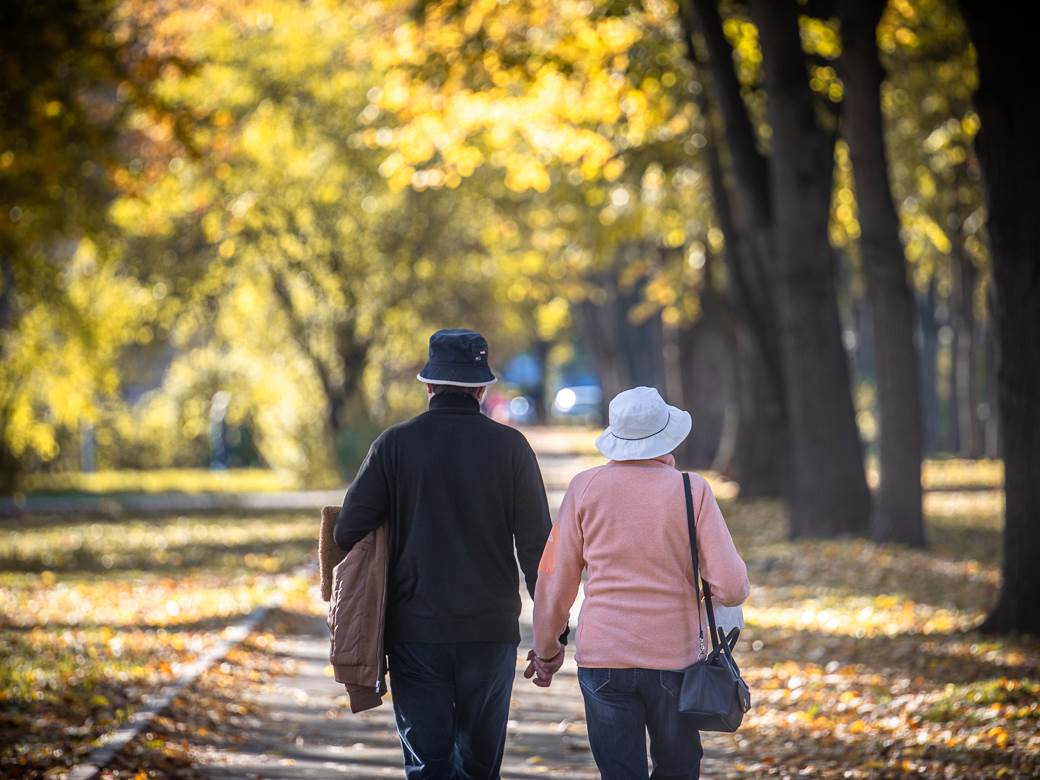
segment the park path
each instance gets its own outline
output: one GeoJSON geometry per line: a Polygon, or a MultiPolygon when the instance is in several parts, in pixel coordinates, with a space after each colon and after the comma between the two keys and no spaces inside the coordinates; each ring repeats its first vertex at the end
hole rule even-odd
{"type": "MultiPolygon", "coordinates": [[[[197,770],[210,778],[359,778],[402,778],[402,753],[396,734],[390,700],[375,710],[353,716],[343,688],[334,682],[328,660],[328,631],[322,616],[293,624],[296,633],[281,636],[272,649],[290,662],[289,671],[263,690],[247,693],[268,714],[263,718],[231,714],[222,722],[222,730],[234,739],[195,747],[191,752],[197,770]]],[[[531,644],[531,601],[524,590],[520,642],[502,777],[512,779],[552,776],[577,780],[599,778],[588,745],[581,694],[572,655],[548,689],[537,688],[522,676],[523,658],[531,644]]],[[[575,473],[603,460],[597,456],[589,457],[588,447],[576,453],[566,431],[562,437],[549,431],[531,439],[539,457],[553,516],[560,505],[564,488],[575,473]]],[[[729,747],[726,740],[706,734],[702,777],[710,778],[721,769],[729,747]]],[[[311,592],[314,615],[321,615],[325,609],[316,587],[311,592]]],[[[572,612],[571,626],[575,625],[582,596],[581,592],[572,612]]]]}
{"type": "MultiPolygon", "coordinates": [[[[312,617],[293,634],[281,636],[272,649],[291,662],[289,671],[263,690],[246,694],[263,708],[264,716],[230,714],[220,728],[231,739],[218,746],[193,747],[192,754],[197,771],[210,778],[290,779],[345,778],[402,778],[402,753],[394,727],[392,709],[388,699],[380,708],[353,716],[343,689],[333,681],[328,663],[328,632],[322,617],[312,617]]],[[[522,656],[531,643],[530,601],[525,594],[521,624],[522,630],[502,778],[516,779],[551,776],[581,780],[599,777],[588,747],[582,704],[573,658],[569,658],[549,689],[539,689],[522,677],[522,656]]],[[[710,779],[725,757],[726,748],[721,741],[706,734],[702,777],[710,779]]]]}
{"type": "MultiPolygon", "coordinates": [[[[280,623],[277,641],[266,650],[285,662],[283,673],[266,684],[242,690],[243,703],[260,705],[223,713],[210,738],[188,738],[187,748],[195,771],[212,778],[286,779],[402,777],[402,758],[389,697],[378,709],[353,716],[343,687],[334,682],[328,660],[329,638],[323,615],[325,610],[315,581],[306,613],[280,623]]],[[[538,689],[522,677],[523,657],[531,644],[531,600],[522,592],[521,636],[502,776],[515,779],[550,776],[579,780],[598,776],[587,742],[582,700],[573,659],[569,658],[549,689],[538,689]]],[[[0,502],[0,515],[18,515],[26,512],[99,515],[192,513],[197,512],[314,512],[316,528],[321,505],[340,504],[346,487],[332,490],[273,493],[152,494],[114,497],[74,496],[0,502]]],[[[576,472],[602,461],[583,440],[574,448],[575,433],[568,430],[527,432],[539,457],[551,509],[555,515],[568,482],[576,472]]],[[[710,778],[721,769],[728,746],[723,740],[706,735],[702,777],[710,778]]],[[[571,626],[575,625],[581,592],[572,612],[571,626]]]]}

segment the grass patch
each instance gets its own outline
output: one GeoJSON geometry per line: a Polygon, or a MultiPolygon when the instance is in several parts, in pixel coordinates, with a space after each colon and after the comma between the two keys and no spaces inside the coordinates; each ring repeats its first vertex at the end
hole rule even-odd
{"type": "MultiPolygon", "coordinates": [[[[275,471],[267,469],[232,469],[221,471],[202,469],[160,469],[156,470],[106,470],[90,473],[74,472],[40,473],[25,475],[22,489],[28,494],[45,496],[143,494],[163,492],[190,493],[224,492],[233,493],[256,492],[278,492],[305,488],[299,476],[290,472],[275,471]]],[[[328,484],[310,485],[306,487],[321,487],[332,486],[337,483],[333,478],[328,484]]]]}

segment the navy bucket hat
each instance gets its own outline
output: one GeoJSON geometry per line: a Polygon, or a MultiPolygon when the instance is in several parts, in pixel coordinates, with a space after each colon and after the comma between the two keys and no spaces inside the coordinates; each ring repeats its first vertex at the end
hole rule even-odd
{"type": "Polygon", "coordinates": [[[417,376],[419,381],[429,384],[447,384],[468,387],[478,387],[492,384],[497,381],[489,366],[489,353],[487,340],[478,333],[465,329],[444,329],[436,332],[430,337],[428,362],[417,376]]]}

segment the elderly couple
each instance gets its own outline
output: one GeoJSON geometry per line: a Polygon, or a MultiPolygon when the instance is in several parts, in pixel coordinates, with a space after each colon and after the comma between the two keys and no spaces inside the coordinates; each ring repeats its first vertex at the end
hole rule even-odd
{"type": "MultiPolygon", "coordinates": [[[[334,526],[335,544],[347,551],[378,526],[387,523],[389,555],[385,638],[393,705],[408,778],[497,778],[500,772],[520,634],[519,564],[534,602],[534,642],[525,676],[546,688],[564,661],[569,612],[585,571],[585,597],[578,622],[575,655],[593,756],[603,778],[626,780],[648,777],[646,736],[649,732],[653,778],[698,778],[702,752],[698,732],[678,710],[676,698],[683,669],[702,656],[697,640],[702,611],[696,603],[683,482],[671,453],[691,431],[691,415],[665,403],[655,389],[640,387],[621,393],[609,404],[609,426],[596,443],[609,462],[578,474],[569,485],[553,526],[536,457],[522,433],[480,414],[485,388],[497,380],[489,369],[488,342],[474,331],[440,330],[430,338],[428,362],[417,378],[426,385],[430,409],[378,436],[347,494],[334,526]]],[[[691,474],[700,570],[718,603],[738,606],[749,594],[747,573],[707,481],[691,474]]]]}

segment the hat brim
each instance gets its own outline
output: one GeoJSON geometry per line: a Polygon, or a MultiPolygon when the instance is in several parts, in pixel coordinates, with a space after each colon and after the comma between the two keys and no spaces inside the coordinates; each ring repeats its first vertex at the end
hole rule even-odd
{"type": "Polygon", "coordinates": [[[597,438],[595,444],[598,451],[610,460],[620,461],[625,460],[641,460],[655,458],[670,453],[687,438],[692,428],[692,418],[688,412],[668,405],[669,419],[664,429],[657,433],[641,439],[625,439],[617,437],[608,426],[597,438]]]}
{"type": "Polygon", "coordinates": [[[488,366],[473,366],[427,363],[417,377],[419,381],[427,384],[454,385],[466,387],[479,387],[496,383],[497,379],[488,366]]]}

